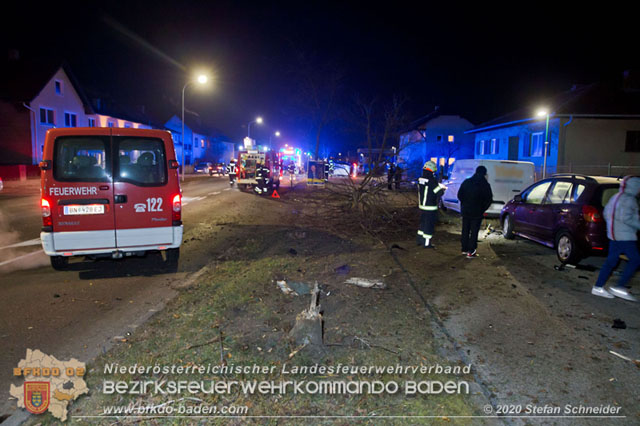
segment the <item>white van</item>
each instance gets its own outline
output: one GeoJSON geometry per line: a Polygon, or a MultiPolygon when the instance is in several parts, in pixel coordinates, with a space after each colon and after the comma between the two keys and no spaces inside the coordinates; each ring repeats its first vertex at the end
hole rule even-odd
{"type": "Polygon", "coordinates": [[[481,165],[487,168],[488,179],[493,193],[493,203],[484,215],[495,216],[499,215],[503,206],[515,196],[534,182],[534,164],[530,162],[499,160],[465,159],[455,161],[449,180],[441,182],[448,187],[440,200],[441,207],[460,212],[460,203],[457,196],[459,188],[463,181],[473,175],[477,167],[481,165]]]}

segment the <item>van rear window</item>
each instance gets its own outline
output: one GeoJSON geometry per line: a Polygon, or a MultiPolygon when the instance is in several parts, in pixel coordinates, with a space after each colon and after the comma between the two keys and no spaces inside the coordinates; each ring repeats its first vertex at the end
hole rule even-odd
{"type": "Polygon", "coordinates": [[[80,182],[106,182],[110,181],[110,157],[108,149],[108,138],[97,136],[81,136],[79,137],[61,137],[56,139],[54,147],[54,178],[59,181],[80,182]]]}
{"type": "Polygon", "coordinates": [[[120,137],[114,137],[117,155],[115,167],[115,174],[117,181],[132,183],[141,186],[155,186],[167,184],[167,177],[166,158],[163,141],[160,139],[142,138],[120,137]]]}

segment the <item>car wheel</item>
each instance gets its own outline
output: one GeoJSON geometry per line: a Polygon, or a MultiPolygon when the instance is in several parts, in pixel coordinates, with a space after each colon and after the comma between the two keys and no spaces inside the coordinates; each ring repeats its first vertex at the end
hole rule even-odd
{"type": "Polygon", "coordinates": [[[509,214],[506,214],[503,219],[502,224],[502,233],[504,238],[507,239],[514,239],[515,235],[514,236],[513,221],[509,214]]]}
{"type": "Polygon", "coordinates": [[[69,259],[68,257],[60,256],[51,256],[50,259],[51,265],[54,269],[59,271],[66,270],[68,267],[69,263],[69,259]]]}
{"type": "Polygon", "coordinates": [[[172,248],[174,249],[169,249],[165,251],[165,255],[164,266],[167,271],[172,272],[176,272],[178,268],[179,256],[179,248],[172,248]]]}
{"type": "Polygon", "coordinates": [[[577,246],[575,240],[570,233],[566,231],[561,231],[556,237],[556,252],[557,256],[561,263],[566,264],[577,264],[580,260],[580,254],[577,246]]]}

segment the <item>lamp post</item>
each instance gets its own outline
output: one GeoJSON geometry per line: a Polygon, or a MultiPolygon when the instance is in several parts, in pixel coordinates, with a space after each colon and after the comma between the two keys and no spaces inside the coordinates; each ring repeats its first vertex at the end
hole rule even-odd
{"type": "Polygon", "coordinates": [[[548,110],[544,109],[538,111],[537,115],[540,117],[546,117],[545,131],[544,148],[543,168],[542,173],[543,180],[546,176],[547,157],[549,146],[548,136],[549,122],[549,117],[550,115],[548,110]]]}
{"type": "Polygon", "coordinates": [[[272,136],[280,137],[281,135],[282,134],[278,131],[277,130],[274,134],[269,136],[269,149],[272,149],[272,136]]]}
{"type": "Polygon", "coordinates": [[[260,124],[264,123],[262,117],[257,117],[256,119],[248,123],[247,127],[248,133],[247,132],[247,137],[250,138],[250,134],[251,124],[255,123],[260,124]]]}
{"type": "Polygon", "coordinates": [[[182,139],[182,153],[181,166],[182,164],[181,173],[181,180],[184,181],[185,165],[184,161],[185,159],[185,144],[186,140],[185,135],[185,92],[187,87],[192,84],[197,83],[203,85],[207,83],[208,79],[207,75],[199,75],[196,80],[188,81],[184,86],[182,90],[182,115],[181,119],[182,123],[182,131],[181,135],[182,139]]]}

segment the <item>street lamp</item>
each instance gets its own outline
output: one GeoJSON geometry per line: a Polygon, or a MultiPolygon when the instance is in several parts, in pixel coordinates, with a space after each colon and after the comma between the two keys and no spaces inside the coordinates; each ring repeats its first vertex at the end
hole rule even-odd
{"type": "Polygon", "coordinates": [[[272,136],[280,137],[281,135],[282,134],[278,131],[277,130],[274,134],[269,136],[269,149],[272,149],[272,136]]]}
{"type": "Polygon", "coordinates": [[[207,75],[201,74],[195,80],[189,81],[185,84],[182,90],[182,131],[181,135],[182,139],[182,158],[181,162],[182,166],[181,173],[181,180],[184,181],[185,165],[185,129],[185,106],[184,108],[185,100],[184,102],[186,88],[190,85],[196,83],[203,85],[207,83],[208,79],[207,75]]]}
{"type": "Polygon", "coordinates": [[[256,119],[248,123],[247,127],[248,131],[247,137],[250,138],[250,132],[251,124],[255,123],[260,124],[264,123],[262,117],[257,117],[256,119]]]}
{"type": "Polygon", "coordinates": [[[537,117],[546,117],[545,133],[544,148],[544,154],[543,165],[542,178],[544,179],[546,176],[546,172],[547,156],[549,145],[548,137],[549,119],[550,114],[548,110],[542,109],[537,112],[537,117]]]}

